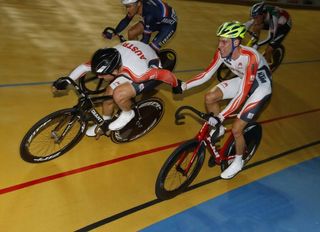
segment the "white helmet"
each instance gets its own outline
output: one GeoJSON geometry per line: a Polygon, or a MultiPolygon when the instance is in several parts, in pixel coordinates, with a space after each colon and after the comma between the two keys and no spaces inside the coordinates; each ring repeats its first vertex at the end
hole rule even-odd
{"type": "Polygon", "coordinates": [[[139,1],[137,0],[121,0],[122,4],[125,5],[135,3],[139,1]]]}

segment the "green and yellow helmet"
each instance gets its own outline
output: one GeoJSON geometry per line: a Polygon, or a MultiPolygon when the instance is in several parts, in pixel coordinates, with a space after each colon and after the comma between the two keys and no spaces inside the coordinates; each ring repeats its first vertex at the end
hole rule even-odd
{"type": "Polygon", "coordinates": [[[241,24],[242,23],[235,21],[231,21],[233,22],[226,22],[221,25],[218,29],[216,35],[220,37],[229,38],[239,38],[237,37],[244,38],[247,29],[246,29],[245,25],[241,24]]]}

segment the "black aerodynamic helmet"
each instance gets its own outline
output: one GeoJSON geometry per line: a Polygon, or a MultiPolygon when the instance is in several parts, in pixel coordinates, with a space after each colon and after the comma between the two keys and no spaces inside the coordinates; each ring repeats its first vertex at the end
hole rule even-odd
{"type": "Polygon", "coordinates": [[[250,10],[250,16],[253,17],[257,17],[259,15],[263,14],[265,3],[266,2],[262,1],[261,2],[254,4],[250,10]]]}
{"type": "Polygon", "coordinates": [[[118,50],[114,48],[103,48],[105,49],[100,49],[95,52],[91,60],[91,69],[93,73],[103,75],[107,74],[111,74],[114,70],[118,68],[122,65],[121,56],[118,50]]]}

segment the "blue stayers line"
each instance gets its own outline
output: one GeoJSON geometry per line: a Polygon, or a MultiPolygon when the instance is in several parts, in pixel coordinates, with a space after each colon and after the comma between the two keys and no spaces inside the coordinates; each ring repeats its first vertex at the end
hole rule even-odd
{"type": "MultiPolygon", "coordinates": [[[[30,83],[25,83],[7,84],[0,84],[0,88],[12,87],[27,86],[28,86],[47,85],[53,83],[51,82],[34,82],[30,83]]],[[[320,62],[320,59],[315,59],[317,60],[301,61],[296,61],[286,62],[282,63],[282,65],[291,64],[298,64],[309,63],[313,63],[320,62]]],[[[196,72],[204,70],[202,69],[191,69],[187,70],[183,70],[173,71],[176,73],[183,73],[196,72]]]]}

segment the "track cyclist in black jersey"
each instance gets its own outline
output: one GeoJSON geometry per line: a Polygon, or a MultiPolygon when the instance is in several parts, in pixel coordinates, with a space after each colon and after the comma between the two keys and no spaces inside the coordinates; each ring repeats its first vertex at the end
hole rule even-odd
{"type": "Polygon", "coordinates": [[[174,34],[176,30],[177,26],[177,18],[175,10],[166,3],[165,3],[160,0],[121,0],[122,4],[126,7],[127,15],[119,23],[115,29],[115,33],[110,32],[107,28],[104,30],[103,35],[105,38],[110,39],[116,34],[118,34],[124,30],[129,24],[134,17],[134,16],[139,15],[143,19],[131,27],[128,31],[128,40],[136,40],[142,34],[142,42],[150,45],[154,50],[158,52],[167,42],[174,34]],[[158,32],[155,36],[151,42],[150,41],[151,36],[153,32],[158,32]]]}
{"type": "Polygon", "coordinates": [[[261,46],[265,44],[268,44],[264,55],[268,63],[272,63],[272,56],[273,50],[277,48],[282,42],[291,29],[292,25],[291,18],[288,12],[285,10],[276,6],[267,5],[264,1],[254,4],[250,10],[250,14],[251,20],[245,23],[246,27],[253,32],[259,37],[261,30],[268,30],[268,35],[266,39],[258,42],[257,45],[261,46]]]}

